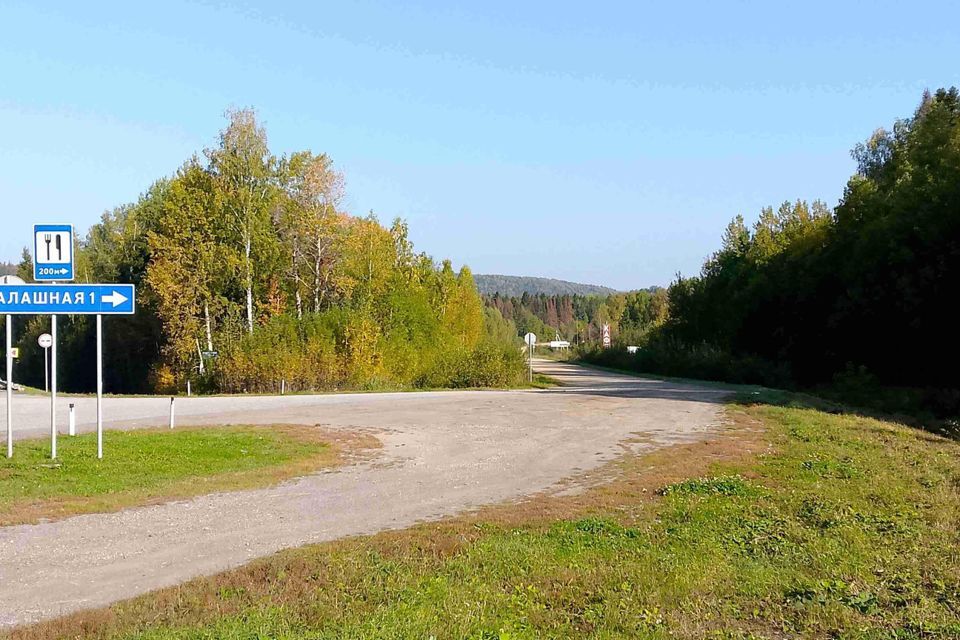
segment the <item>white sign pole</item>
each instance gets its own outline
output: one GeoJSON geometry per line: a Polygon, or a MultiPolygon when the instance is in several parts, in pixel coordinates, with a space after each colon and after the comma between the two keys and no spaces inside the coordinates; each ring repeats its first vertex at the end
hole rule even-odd
{"type": "Polygon", "coordinates": [[[7,458],[12,458],[13,452],[13,434],[12,411],[13,364],[12,351],[12,331],[13,315],[7,315],[6,318],[6,418],[6,428],[7,458]]]}
{"type": "Polygon", "coordinates": [[[44,378],[45,386],[44,391],[49,392],[48,371],[49,371],[48,352],[49,347],[52,345],[52,335],[45,333],[38,336],[38,344],[44,351],[44,378]]]}
{"type": "Polygon", "coordinates": [[[536,335],[529,331],[524,337],[524,340],[527,345],[528,355],[528,376],[529,382],[533,382],[532,361],[533,350],[537,341],[536,335]]]}
{"type": "Polygon", "coordinates": [[[103,435],[102,412],[103,377],[102,370],[102,315],[96,314],[96,334],[97,350],[96,369],[97,381],[96,385],[97,393],[96,414],[97,412],[97,455],[98,459],[102,459],[103,455],[103,435]]]}
{"type": "Polygon", "coordinates": [[[532,364],[533,345],[528,345],[528,378],[531,383],[533,379],[532,364]]]}
{"type": "Polygon", "coordinates": [[[52,351],[51,358],[51,405],[50,416],[51,438],[51,459],[56,459],[57,453],[56,403],[57,389],[57,318],[55,314],[51,318],[52,351]]]}

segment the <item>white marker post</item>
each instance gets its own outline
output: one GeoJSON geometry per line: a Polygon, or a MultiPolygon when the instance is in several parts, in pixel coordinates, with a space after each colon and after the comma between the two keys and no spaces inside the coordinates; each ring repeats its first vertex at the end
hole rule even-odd
{"type": "Polygon", "coordinates": [[[12,412],[13,363],[12,352],[12,331],[13,315],[6,315],[6,423],[7,458],[12,458],[13,452],[13,435],[12,412]]]}
{"type": "Polygon", "coordinates": [[[174,430],[175,414],[175,398],[171,396],[170,400],[169,423],[169,428],[174,430]]]}
{"type": "Polygon", "coordinates": [[[76,436],[75,417],[75,407],[74,403],[69,403],[68,426],[68,436],[76,436]]]}
{"type": "Polygon", "coordinates": [[[96,314],[96,339],[97,347],[96,370],[97,380],[96,384],[97,396],[96,406],[97,422],[97,458],[102,460],[103,454],[103,434],[102,411],[103,378],[102,369],[102,315],[96,314]]]}
{"type": "Polygon", "coordinates": [[[51,332],[52,342],[51,365],[51,405],[50,416],[51,438],[51,459],[56,459],[57,455],[57,438],[56,415],[57,377],[57,318],[55,314],[51,318],[51,332]]]}

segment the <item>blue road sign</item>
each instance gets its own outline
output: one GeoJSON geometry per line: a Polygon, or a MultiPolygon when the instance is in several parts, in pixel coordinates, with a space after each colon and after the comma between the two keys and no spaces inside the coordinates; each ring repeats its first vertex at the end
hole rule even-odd
{"type": "Polygon", "coordinates": [[[127,315],[135,313],[135,286],[131,284],[23,284],[21,285],[0,285],[0,314],[25,315],[94,315],[98,314],[111,315],[127,315]]]}
{"type": "Polygon", "coordinates": [[[34,281],[70,281],[74,279],[73,242],[73,230],[72,225],[62,224],[36,224],[34,228],[34,281]]]}

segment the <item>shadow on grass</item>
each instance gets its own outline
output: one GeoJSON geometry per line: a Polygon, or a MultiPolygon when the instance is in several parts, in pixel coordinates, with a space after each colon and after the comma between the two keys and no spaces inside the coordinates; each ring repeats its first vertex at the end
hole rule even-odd
{"type": "Polygon", "coordinates": [[[765,388],[759,388],[754,390],[736,392],[731,399],[735,404],[746,405],[764,404],[792,408],[811,409],[837,415],[850,415],[871,418],[884,421],[893,422],[920,429],[960,442],[960,423],[955,419],[938,418],[926,412],[909,412],[887,411],[808,393],[765,388]]]}
{"type": "MultiPolygon", "coordinates": [[[[709,380],[687,379],[596,365],[588,362],[577,361],[570,363],[589,369],[611,372],[640,379],[642,383],[623,385],[621,389],[609,384],[608,388],[592,390],[597,395],[615,395],[623,397],[657,397],[675,399],[699,400],[709,402],[731,402],[742,405],[766,404],[793,408],[812,409],[836,415],[853,415],[894,422],[923,430],[960,442],[960,419],[938,417],[928,411],[907,405],[906,410],[884,410],[883,398],[876,399],[871,405],[843,399],[836,390],[820,389],[813,392],[776,389],[756,385],[736,384],[709,380]],[[699,387],[704,393],[691,393],[691,387],[699,387]],[[833,397],[826,397],[825,393],[830,393],[833,397]]],[[[881,388],[875,392],[881,394],[889,391],[881,388]]]]}

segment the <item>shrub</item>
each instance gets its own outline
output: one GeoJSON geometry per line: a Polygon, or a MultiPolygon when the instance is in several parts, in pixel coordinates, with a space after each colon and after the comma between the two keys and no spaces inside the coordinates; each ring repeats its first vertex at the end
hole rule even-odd
{"type": "Polygon", "coordinates": [[[621,347],[583,352],[580,356],[587,361],[606,366],[641,372],[744,384],[757,384],[772,387],[789,388],[794,385],[787,363],[775,363],[755,355],[732,354],[727,351],[706,343],[689,346],[666,338],[654,338],[632,355],[621,347]]]}
{"type": "Polygon", "coordinates": [[[466,388],[471,387],[504,387],[518,384],[523,380],[524,364],[520,351],[510,346],[506,346],[484,340],[473,349],[458,348],[443,352],[426,372],[417,379],[416,386],[429,388],[438,387],[466,388]]]}

